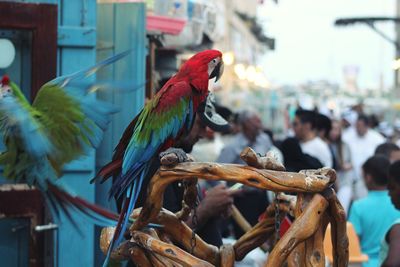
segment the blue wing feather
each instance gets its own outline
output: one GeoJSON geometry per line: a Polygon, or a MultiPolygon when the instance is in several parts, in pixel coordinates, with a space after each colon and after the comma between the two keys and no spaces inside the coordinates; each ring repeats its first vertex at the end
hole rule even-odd
{"type": "Polygon", "coordinates": [[[72,74],[58,77],[48,82],[48,83],[57,84],[61,86],[62,87],[66,86],[67,84],[74,80],[86,77],[91,75],[97,71],[101,68],[104,67],[121,59],[127,55],[132,51],[128,50],[106,59],[100,62],[95,65],[84,70],[78,71],[72,74]]]}
{"type": "Polygon", "coordinates": [[[50,154],[54,152],[54,148],[47,134],[41,126],[35,119],[29,111],[29,107],[25,107],[14,97],[8,96],[1,99],[0,105],[1,119],[1,131],[6,135],[20,135],[27,151],[32,155],[39,158],[47,154],[50,154]],[[16,131],[15,133],[8,131],[16,131]]]}

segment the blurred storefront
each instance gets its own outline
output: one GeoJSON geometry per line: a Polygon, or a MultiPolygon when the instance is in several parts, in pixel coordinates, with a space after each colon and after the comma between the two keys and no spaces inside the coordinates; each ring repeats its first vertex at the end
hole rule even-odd
{"type": "MultiPolygon", "coordinates": [[[[210,82],[210,89],[215,92],[219,101],[235,110],[243,109],[250,106],[260,112],[265,122],[270,120],[276,113],[276,104],[279,100],[276,92],[270,93],[267,75],[259,66],[264,54],[273,49],[275,40],[266,36],[257,17],[257,8],[263,3],[257,0],[245,1],[236,1],[220,0],[216,1],[206,0],[159,1],[155,0],[148,6],[148,14],[167,16],[172,14],[177,19],[187,20],[181,32],[175,35],[169,34],[159,34],[155,31],[147,33],[153,35],[152,39],[157,40],[150,61],[154,64],[152,80],[158,80],[162,83],[177,71],[181,63],[196,52],[201,50],[215,48],[224,52],[225,70],[221,80],[215,84],[210,82]]],[[[161,85],[153,84],[148,90],[147,96],[151,96],[161,85]]]]}

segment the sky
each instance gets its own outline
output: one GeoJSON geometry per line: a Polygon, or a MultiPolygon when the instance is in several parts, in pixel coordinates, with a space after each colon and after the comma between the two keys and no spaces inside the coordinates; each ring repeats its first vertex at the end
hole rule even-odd
{"type": "MultiPolygon", "coordinates": [[[[261,62],[268,79],[275,85],[296,84],[312,81],[325,80],[342,85],[345,83],[344,74],[344,69],[357,70],[357,83],[360,88],[387,88],[393,85],[393,71],[392,66],[395,55],[394,45],[385,40],[365,25],[360,24],[344,27],[334,26],[334,22],[337,18],[371,16],[395,16],[396,0],[390,0],[280,0],[277,5],[271,0],[266,0],[258,14],[267,34],[276,39],[275,51],[268,51],[261,62]]],[[[395,37],[394,30],[394,24],[390,22],[375,24],[393,39],[395,37]]]]}

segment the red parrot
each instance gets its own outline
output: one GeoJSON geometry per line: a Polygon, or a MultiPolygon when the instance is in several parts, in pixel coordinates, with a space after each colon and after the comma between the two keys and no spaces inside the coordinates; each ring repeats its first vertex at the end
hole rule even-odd
{"type": "Polygon", "coordinates": [[[216,78],[217,81],[223,72],[222,52],[215,50],[207,50],[196,54],[184,63],[180,69],[145,106],[142,110],[126,129],[119,143],[116,148],[111,162],[102,168],[95,179],[100,178],[104,180],[111,176],[115,177],[110,192],[110,196],[120,197],[125,191],[123,204],[114,238],[119,238],[118,241],[113,240],[109,250],[110,252],[114,244],[120,241],[120,234],[125,231],[129,216],[135,206],[144,179],[150,179],[147,176],[152,159],[161,152],[173,146],[178,139],[183,137],[190,132],[199,105],[206,100],[208,93],[208,87],[209,79],[216,78]]]}

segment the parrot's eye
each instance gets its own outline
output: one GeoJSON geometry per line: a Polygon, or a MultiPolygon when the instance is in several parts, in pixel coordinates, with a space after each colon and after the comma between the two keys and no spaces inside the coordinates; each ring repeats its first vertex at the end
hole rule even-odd
{"type": "Polygon", "coordinates": [[[215,63],[218,61],[215,59],[213,59],[212,62],[215,63]]]}

